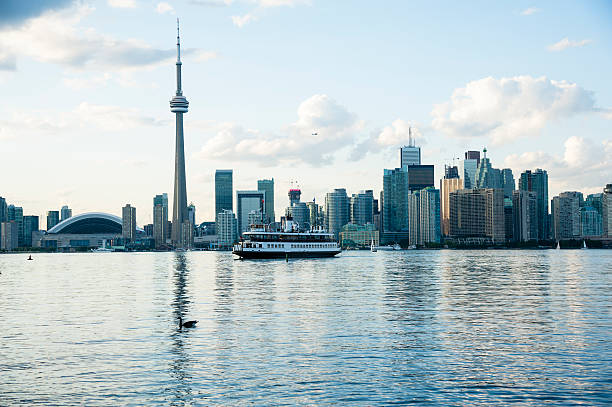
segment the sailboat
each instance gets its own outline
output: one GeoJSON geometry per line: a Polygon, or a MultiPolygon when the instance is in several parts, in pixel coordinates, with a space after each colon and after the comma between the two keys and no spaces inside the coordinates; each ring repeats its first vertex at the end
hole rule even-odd
{"type": "Polygon", "coordinates": [[[583,240],[583,245],[582,249],[587,249],[586,240],[583,240]]]}
{"type": "Polygon", "coordinates": [[[377,249],[375,245],[374,244],[374,240],[372,236],[371,247],[371,252],[377,252],[377,249]]]}
{"type": "Polygon", "coordinates": [[[560,250],[560,242],[558,241],[556,249],[559,250],[560,250]]]}

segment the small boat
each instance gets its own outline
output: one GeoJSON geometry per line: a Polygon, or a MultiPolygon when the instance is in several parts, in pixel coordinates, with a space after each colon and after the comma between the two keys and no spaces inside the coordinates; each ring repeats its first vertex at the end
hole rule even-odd
{"type": "Polygon", "coordinates": [[[583,240],[583,245],[582,249],[588,249],[587,245],[586,244],[586,240],[583,240]]]}
{"type": "Polygon", "coordinates": [[[101,246],[95,249],[92,249],[91,252],[114,252],[114,249],[106,247],[106,240],[104,239],[101,246]]]}
{"type": "Polygon", "coordinates": [[[396,242],[393,246],[393,250],[397,251],[398,250],[402,250],[401,246],[397,243],[396,242]]]}
{"type": "Polygon", "coordinates": [[[407,248],[407,250],[414,250],[416,249],[416,245],[409,245],[407,248]]]}
{"type": "Polygon", "coordinates": [[[377,249],[375,245],[374,244],[374,239],[372,238],[370,250],[372,251],[370,252],[377,252],[377,249]]]}
{"type": "Polygon", "coordinates": [[[30,254],[27,260],[33,260],[32,256],[30,254]]]}
{"type": "Polygon", "coordinates": [[[559,250],[560,250],[560,242],[558,242],[557,245],[556,249],[559,250]]]}

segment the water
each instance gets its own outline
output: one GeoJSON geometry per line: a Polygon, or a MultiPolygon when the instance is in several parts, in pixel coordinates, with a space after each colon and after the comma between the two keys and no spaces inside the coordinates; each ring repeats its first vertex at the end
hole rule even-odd
{"type": "Polygon", "coordinates": [[[337,404],[360,405],[387,404],[486,405],[516,403],[528,405],[555,404],[610,405],[612,398],[612,250],[548,251],[460,251],[346,252],[334,259],[277,261],[235,261],[230,253],[199,252],[161,253],[34,254],[35,261],[25,261],[27,255],[0,255],[0,405],[253,405],[337,404]],[[177,316],[200,320],[195,329],[178,331],[177,316]]]}

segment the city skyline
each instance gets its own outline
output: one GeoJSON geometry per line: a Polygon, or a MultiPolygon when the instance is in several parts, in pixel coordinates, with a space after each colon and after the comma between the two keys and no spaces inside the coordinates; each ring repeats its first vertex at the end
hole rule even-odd
{"type": "MultiPolygon", "coordinates": [[[[499,62],[480,61],[482,67],[459,63],[460,73],[438,70],[441,85],[434,86],[432,75],[425,72],[436,59],[426,53],[404,65],[410,69],[402,74],[390,68],[390,78],[380,79],[379,70],[368,63],[349,71],[347,79],[335,84],[331,80],[357,56],[351,52],[335,57],[328,53],[334,47],[324,46],[314,54],[340,65],[304,66],[322,76],[317,83],[307,71],[303,81],[284,72],[276,81],[264,71],[270,66],[246,50],[268,36],[271,25],[304,19],[286,33],[298,45],[321,45],[321,35],[299,36],[309,21],[338,7],[314,2],[297,2],[291,7],[266,7],[237,2],[226,7],[204,8],[177,2],[164,2],[175,10],[175,15],[142,1],[124,2],[135,7],[116,8],[105,2],[78,3],[55,1],[46,9],[32,6],[20,14],[6,14],[0,22],[0,43],[14,42],[0,58],[0,83],[11,98],[4,102],[0,122],[0,139],[7,154],[0,164],[3,175],[3,197],[41,218],[67,203],[75,214],[98,211],[118,214],[127,201],[138,209],[138,225],[153,223],[152,196],[172,190],[172,119],[165,109],[172,80],[168,66],[172,58],[169,40],[177,14],[183,19],[187,40],[185,78],[189,78],[191,99],[198,102],[186,126],[187,185],[190,198],[198,209],[198,220],[214,220],[214,176],[216,168],[234,169],[234,191],[257,189],[257,180],[275,178],[275,213],[283,213],[291,181],[298,178],[305,202],[315,199],[322,204],[326,193],[344,187],[349,194],[371,188],[377,194],[382,188],[383,170],[399,167],[398,148],[408,144],[409,126],[414,126],[416,144],[422,148],[422,164],[435,164],[435,184],[443,176],[443,167],[468,150],[482,150],[485,145],[494,168],[512,168],[516,177],[525,170],[546,169],[549,175],[549,198],[564,191],[599,192],[610,180],[612,88],[604,79],[610,67],[610,28],[597,14],[611,16],[611,8],[597,1],[588,5],[567,5],[572,12],[591,21],[593,27],[555,28],[554,38],[543,31],[570,17],[551,2],[532,13],[523,14],[532,4],[495,5],[479,12],[539,34],[535,47],[525,49],[524,36],[507,43],[504,50],[514,62],[502,68],[499,62]],[[274,96],[266,94],[246,67],[248,62],[263,78],[274,96]],[[367,75],[359,94],[347,87],[357,73],[367,75]],[[60,35],[47,38],[57,46],[41,50],[42,36],[58,28],[60,35]],[[490,96],[511,109],[483,108],[489,100],[490,96]],[[16,172],[11,169],[22,162],[24,155],[33,158],[26,169],[16,172]],[[521,122],[521,104],[534,113],[521,122]],[[412,82],[420,79],[433,85],[426,90],[412,82]],[[239,61],[244,63],[225,74],[220,71],[239,61]],[[145,21],[154,21],[158,31],[146,30],[145,21]],[[200,17],[211,23],[206,30],[194,18],[200,17]],[[402,86],[391,86],[390,79],[401,79],[402,86]],[[78,45],[79,53],[69,53],[70,45],[78,45]],[[246,19],[250,7],[259,15],[246,19]],[[143,22],[132,22],[134,15],[143,15],[143,22]],[[589,64],[570,63],[583,57],[589,64]],[[243,20],[229,18],[242,11],[243,20]],[[217,82],[231,84],[222,91],[217,82]],[[56,104],[48,102],[50,97],[59,97],[56,104]],[[291,146],[298,140],[303,144],[296,149],[291,146]]],[[[380,54],[388,61],[392,57],[388,46],[400,44],[398,40],[385,43],[400,18],[377,10],[371,23],[378,28],[385,16],[391,19],[378,40],[358,49],[371,56],[368,46],[381,45],[380,54]]],[[[445,34],[411,20],[417,33],[434,37],[421,42],[437,45],[436,51],[449,51],[437,41],[445,34]]],[[[402,15],[408,11],[429,16],[433,10],[416,3],[408,7],[391,4],[402,15]]],[[[364,41],[366,32],[334,37],[338,41],[364,41]]],[[[270,43],[270,50],[286,50],[286,39],[270,43]]],[[[341,26],[354,29],[356,23],[344,16],[341,26]]],[[[297,64],[286,62],[280,70],[297,69],[297,64]]],[[[481,38],[479,44],[489,50],[492,44],[481,38]]],[[[422,44],[411,41],[410,45],[421,51],[422,44]]],[[[326,18],[319,24],[331,31],[326,18]]],[[[490,55],[501,59],[499,52],[492,49],[490,55]]],[[[450,18],[441,12],[440,21],[450,18]]]]}

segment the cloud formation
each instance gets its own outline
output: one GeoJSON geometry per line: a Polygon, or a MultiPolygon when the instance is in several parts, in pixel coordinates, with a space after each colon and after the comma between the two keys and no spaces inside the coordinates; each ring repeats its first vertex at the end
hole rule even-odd
{"type": "Polygon", "coordinates": [[[570,40],[566,37],[558,42],[549,46],[547,50],[554,52],[558,52],[570,48],[582,47],[592,42],[590,39],[586,39],[578,41],[574,41],[570,40]]]}
{"type": "Polygon", "coordinates": [[[255,16],[249,13],[248,13],[242,16],[231,16],[232,21],[234,25],[240,28],[241,28],[249,22],[257,19],[256,18],[255,16]]]}
{"type": "Polygon", "coordinates": [[[169,13],[174,14],[174,9],[169,3],[165,2],[161,2],[157,4],[156,8],[156,12],[160,14],[162,14],[169,13]]]}
{"type": "Polygon", "coordinates": [[[111,7],[116,8],[135,8],[136,4],[135,0],[107,0],[107,4],[111,7]]]}
{"type": "Polygon", "coordinates": [[[601,190],[606,183],[610,183],[612,176],[612,138],[604,140],[599,144],[588,138],[573,135],[565,140],[563,154],[557,155],[542,151],[527,152],[520,154],[512,154],[507,156],[504,161],[507,166],[513,169],[515,176],[528,169],[542,168],[548,171],[551,187],[549,188],[557,193],[570,189],[575,189],[578,184],[581,191],[601,192],[601,190]]]}
{"type": "Polygon", "coordinates": [[[367,139],[355,145],[350,157],[353,160],[359,160],[369,153],[376,153],[386,149],[396,149],[401,146],[409,144],[409,137],[410,131],[416,144],[421,145],[426,143],[420,130],[412,124],[401,119],[397,119],[379,131],[372,132],[367,139]]]}
{"type": "MultiPolygon", "coordinates": [[[[41,16],[30,19],[18,28],[11,28],[0,31],[0,49],[4,49],[4,56],[0,61],[12,61],[19,55],[28,56],[38,61],[56,64],[76,69],[103,71],[138,69],[149,68],[166,62],[175,58],[176,49],[157,49],[142,41],[133,39],[121,40],[99,33],[92,29],[85,29],[78,27],[79,22],[94,10],[90,7],[79,5],[71,9],[47,12],[41,16]]],[[[211,54],[197,49],[185,49],[182,54],[195,56],[198,60],[210,58],[211,54]]],[[[16,64],[0,63],[0,68],[13,69],[16,64]]]]}
{"type": "Polygon", "coordinates": [[[47,11],[52,10],[58,10],[69,6],[73,0],[2,0],[0,3],[0,28],[12,25],[18,25],[27,19],[38,16],[47,11]]]}
{"type": "Polygon", "coordinates": [[[540,11],[540,9],[533,7],[531,7],[524,10],[520,13],[521,15],[526,16],[532,15],[540,11]]]}
{"type": "Polygon", "coordinates": [[[360,129],[361,125],[356,116],[327,95],[318,94],[311,97],[300,104],[297,111],[298,119],[282,130],[281,135],[263,134],[255,130],[246,129],[242,126],[230,123],[224,123],[218,126],[215,135],[206,142],[198,156],[202,158],[244,161],[253,161],[265,166],[277,165],[279,163],[303,163],[315,166],[332,163],[334,154],[339,150],[350,145],[354,142],[354,133],[360,129]]]}
{"type": "Polygon", "coordinates": [[[523,137],[540,135],[541,131],[549,121],[566,118],[582,113],[599,112],[603,110],[596,107],[593,93],[582,88],[572,82],[551,80],[544,77],[519,76],[499,79],[489,77],[470,82],[464,87],[455,89],[449,101],[435,105],[431,113],[433,117],[432,124],[433,128],[449,136],[458,138],[487,137],[495,144],[502,144],[523,137]]]}

